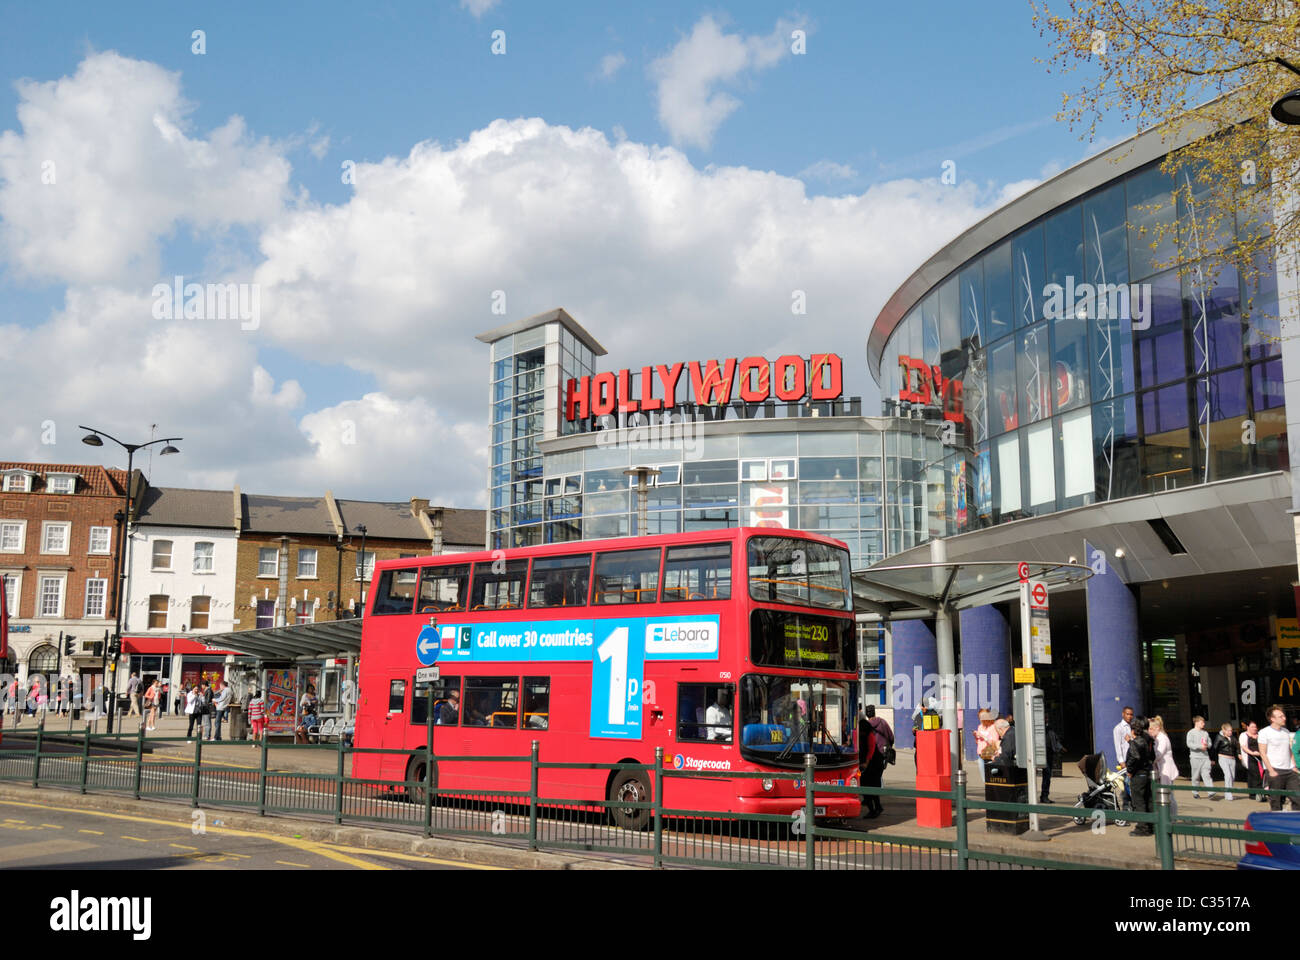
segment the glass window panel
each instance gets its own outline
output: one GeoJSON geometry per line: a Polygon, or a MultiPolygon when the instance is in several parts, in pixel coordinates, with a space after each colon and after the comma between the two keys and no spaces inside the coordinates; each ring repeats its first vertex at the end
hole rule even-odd
{"type": "Polygon", "coordinates": [[[1055,474],[1052,425],[1049,421],[1028,427],[1024,432],[1026,440],[1024,454],[1028,475],[1029,489],[1029,503],[1031,507],[1040,507],[1045,505],[1050,508],[1055,506],[1055,474]]]}
{"type": "Polygon", "coordinates": [[[616,467],[624,468],[629,466],[631,451],[628,447],[609,445],[599,445],[587,450],[585,454],[585,468],[588,472],[616,467]]]}
{"type": "Polygon", "coordinates": [[[987,331],[987,341],[994,341],[1013,330],[1013,288],[1011,242],[1006,242],[990,251],[983,259],[987,331]]]}
{"type": "Polygon", "coordinates": [[[1255,359],[1280,354],[1281,326],[1276,273],[1272,257],[1268,253],[1262,252],[1256,258],[1257,277],[1249,280],[1246,286],[1247,302],[1243,305],[1246,318],[1246,350],[1248,357],[1255,359]]]}
{"type": "Polygon", "coordinates": [[[473,578],[470,601],[470,610],[518,609],[523,605],[524,587],[528,564],[526,559],[505,561],[503,570],[499,561],[474,564],[473,578]]]}
{"type": "Polygon", "coordinates": [[[882,433],[875,431],[868,433],[859,433],[858,438],[858,455],[863,458],[879,458],[882,450],[882,433]]]}
{"type": "Polygon", "coordinates": [[[1148,329],[1137,331],[1136,338],[1138,386],[1148,387],[1185,377],[1187,372],[1181,286],[1177,271],[1170,271],[1148,280],[1151,286],[1148,308],[1150,312],[1148,329]]]}
{"type": "Polygon", "coordinates": [[[1083,409],[1067,414],[1059,419],[1060,444],[1062,468],[1062,495],[1067,501],[1079,497],[1087,497],[1090,501],[1095,492],[1095,485],[1091,410],[1083,409]]]}
{"type": "Polygon", "coordinates": [[[722,600],[730,598],[732,577],[731,544],[722,544],[668,548],[665,560],[662,600],[667,601],[694,600],[722,600]]]}
{"type": "Polygon", "coordinates": [[[1243,322],[1236,269],[1225,268],[1220,270],[1214,285],[1202,293],[1197,281],[1199,271],[1190,271],[1183,281],[1183,295],[1187,313],[1187,324],[1191,331],[1193,371],[1239,365],[1243,359],[1243,322]]]}
{"type": "Polygon", "coordinates": [[[513,729],[518,728],[518,678],[467,677],[464,680],[462,723],[464,727],[487,727],[513,729]]]}
{"type": "Polygon", "coordinates": [[[1090,369],[1087,338],[1089,321],[1083,317],[1067,318],[1054,321],[1054,358],[1052,388],[1054,408],[1058,411],[1066,410],[1088,402],[1090,369]]]}
{"type": "Polygon", "coordinates": [[[823,531],[837,529],[856,528],[860,525],[859,509],[855,504],[844,506],[824,506],[802,507],[799,511],[799,529],[823,531]]]}
{"type": "Polygon", "coordinates": [[[923,358],[923,338],[921,313],[919,306],[913,309],[906,319],[905,324],[907,333],[906,350],[903,349],[904,344],[900,343],[900,354],[913,358],[923,358]]]}
{"type": "Polygon", "coordinates": [[[1019,385],[1019,410],[1021,423],[1033,423],[1051,414],[1051,384],[1048,324],[1042,323],[1024,330],[1018,337],[1019,342],[1017,354],[1017,377],[1019,385]]]}
{"type": "Polygon", "coordinates": [[[938,365],[940,361],[940,346],[938,304],[938,298],[937,293],[932,293],[923,300],[920,307],[922,330],[922,357],[927,365],[938,365]]]}
{"type": "Polygon", "coordinates": [[[945,377],[951,377],[961,369],[963,353],[962,348],[961,317],[958,278],[953,276],[943,283],[938,289],[938,317],[940,341],[940,364],[945,377]]]}
{"type": "Polygon", "coordinates": [[[534,559],[530,576],[529,607],[566,607],[586,605],[590,580],[591,554],[569,557],[547,558],[534,559]]]}
{"type": "Polygon", "coordinates": [[[1282,364],[1280,360],[1273,360],[1251,365],[1251,375],[1253,408],[1256,413],[1262,410],[1283,407],[1285,402],[1282,364]]]}
{"type": "Polygon", "coordinates": [[[1196,259],[1218,253],[1235,240],[1235,215],[1232,209],[1222,210],[1214,198],[1215,185],[1220,175],[1207,165],[1202,165],[1198,170],[1185,166],[1177,172],[1178,195],[1179,231],[1184,257],[1196,259]]]}
{"type": "MultiPolygon", "coordinates": [[[[738,453],[738,438],[734,436],[710,437],[701,438],[698,442],[698,457],[703,460],[711,460],[725,458],[736,460],[738,453]]],[[[689,375],[684,373],[683,378],[689,375]]]]}
{"type": "Polygon", "coordinates": [[[655,601],[659,579],[660,550],[656,548],[598,554],[596,558],[593,599],[592,603],[599,604],[651,603],[655,601]]]}
{"type": "Polygon", "coordinates": [[[468,564],[427,566],[421,570],[417,608],[420,613],[440,611],[464,611],[466,607],[467,592],[470,569],[468,564]]]}
{"type": "Polygon", "coordinates": [[[775,434],[763,434],[743,435],[739,436],[739,456],[744,457],[792,457],[797,455],[798,434],[793,433],[779,433],[775,434]]]}
{"type": "Polygon", "coordinates": [[[1041,225],[1020,232],[1012,241],[1013,309],[1016,327],[1028,326],[1040,319],[1044,272],[1043,233],[1041,225]]]}
{"type": "Polygon", "coordinates": [[[729,484],[687,485],[682,486],[682,505],[686,508],[727,507],[734,507],[738,505],[738,483],[729,484]]]}
{"type": "Polygon", "coordinates": [[[1184,382],[1142,394],[1138,400],[1142,431],[1143,485],[1147,493],[1184,486],[1192,482],[1192,468],[1187,406],[1187,384],[1184,382]]]}
{"type": "Polygon", "coordinates": [[[1081,204],[1074,204],[1049,217],[1043,225],[1045,253],[1045,284],[1058,284],[1064,289],[1072,278],[1074,287],[1085,281],[1083,266],[1081,204]]]}
{"type": "Polygon", "coordinates": [[[985,341],[984,294],[984,282],[982,261],[977,261],[961,272],[958,278],[959,312],[960,316],[960,334],[963,346],[967,351],[980,348],[985,341]]]}
{"type": "Polygon", "coordinates": [[[683,510],[683,531],[688,532],[703,530],[723,529],[737,526],[737,519],[738,511],[734,509],[714,509],[710,510],[683,510]]]}
{"type": "Polygon", "coordinates": [[[1257,411],[1254,416],[1256,427],[1255,461],[1257,470],[1262,472],[1278,470],[1289,471],[1289,460],[1286,415],[1285,409],[1280,406],[1270,409],[1257,411]]]}
{"type": "Polygon", "coordinates": [[[693,484],[736,482],[739,475],[738,460],[715,460],[713,461],[690,461],[683,464],[684,470],[683,474],[685,482],[693,484]]]}
{"type": "Polygon", "coordinates": [[[805,481],[822,480],[856,480],[857,459],[852,457],[830,458],[810,458],[806,457],[800,460],[800,478],[805,481]]]}
{"type": "Polygon", "coordinates": [[[1128,243],[1124,184],[1120,182],[1089,197],[1083,204],[1084,266],[1088,282],[1095,284],[1126,284],[1129,278],[1128,243]]]}
{"type": "Polygon", "coordinates": [[[1243,425],[1247,417],[1247,401],[1244,370],[1237,369],[1195,380],[1197,427],[1195,431],[1200,468],[1199,483],[1251,474],[1251,446],[1243,440],[1243,425]]]}
{"type": "Polygon", "coordinates": [[[1161,172],[1158,164],[1129,176],[1126,180],[1129,233],[1130,276],[1136,280],[1148,277],[1163,265],[1167,266],[1172,263],[1176,254],[1176,242],[1173,228],[1175,213],[1172,196],[1172,183],[1169,177],[1161,172]]]}
{"type": "Polygon", "coordinates": [[[857,502],[858,484],[854,481],[826,481],[814,482],[802,481],[799,485],[799,503],[804,504],[837,503],[853,504],[857,502]]]}
{"type": "Polygon", "coordinates": [[[998,439],[994,442],[996,484],[994,488],[994,499],[995,509],[1003,519],[1010,519],[1022,509],[1021,494],[1021,478],[1018,435],[1013,433],[998,439]]]}
{"type": "Polygon", "coordinates": [[[1094,398],[1105,399],[1131,392],[1136,388],[1133,359],[1133,337],[1132,324],[1125,309],[1104,319],[1098,317],[1089,321],[1092,343],[1092,387],[1094,398]]]}
{"type": "Polygon", "coordinates": [[[864,457],[859,459],[859,478],[865,480],[877,480],[881,479],[882,473],[882,459],[878,456],[873,456],[869,457],[864,457]]]}
{"type": "Polygon", "coordinates": [[[413,610],[413,599],[416,593],[414,578],[415,568],[408,571],[394,570],[383,571],[374,587],[374,601],[371,613],[377,615],[411,614],[413,610]],[[410,574],[404,577],[403,573],[410,574]]]}
{"type": "Polygon", "coordinates": [[[625,513],[630,509],[629,492],[625,490],[602,493],[586,493],[584,507],[586,515],[590,516],[615,513],[625,513]]]}
{"type": "Polygon", "coordinates": [[[1009,338],[991,349],[989,353],[989,369],[990,391],[987,403],[989,410],[989,423],[992,433],[997,434],[1018,428],[1019,416],[1017,403],[1015,338],[1009,338]]]}
{"type": "Polygon", "coordinates": [[[855,457],[857,453],[857,445],[856,434],[844,432],[808,432],[800,435],[799,444],[799,453],[801,458],[812,457],[855,457]]]}

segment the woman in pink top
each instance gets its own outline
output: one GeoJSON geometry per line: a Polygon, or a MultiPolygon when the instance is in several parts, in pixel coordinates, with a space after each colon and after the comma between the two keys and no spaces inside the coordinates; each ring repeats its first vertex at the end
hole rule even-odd
{"type": "MultiPolygon", "coordinates": [[[[1172,745],[1170,739],[1164,729],[1161,716],[1154,716],[1150,722],[1149,731],[1155,740],[1155,771],[1162,785],[1170,785],[1178,778],[1179,772],[1175,761],[1172,755],[1172,745]]],[[[1171,790],[1170,795],[1170,815],[1176,815],[1176,804],[1174,794],[1171,790]]]]}
{"type": "Polygon", "coordinates": [[[995,716],[991,710],[984,709],[979,711],[980,724],[973,732],[980,764],[982,778],[986,777],[986,764],[997,756],[1000,751],[1000,740],[997,729],[994,724],[995,716]]]}

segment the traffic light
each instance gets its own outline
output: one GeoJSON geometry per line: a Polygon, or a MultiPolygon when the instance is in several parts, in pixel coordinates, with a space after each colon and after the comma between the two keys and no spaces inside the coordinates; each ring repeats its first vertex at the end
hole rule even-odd
{"type": "Polygon", "coordinates": [[[93,656],[102,658],[103,654],[103,641],[93,641],[93,656]]]}
{"type": "Polygon", "coordinates": [[[68,657],[73,657],[75,637],[71,636],[65,637],[64,655],[68,657]]]}

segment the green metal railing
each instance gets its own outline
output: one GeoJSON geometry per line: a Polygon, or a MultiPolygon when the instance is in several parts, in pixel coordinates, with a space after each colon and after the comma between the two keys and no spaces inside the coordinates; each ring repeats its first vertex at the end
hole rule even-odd
{"type": "MultiPolygon", "coordinates": [[[[645,859],[656,867],[681,866],[786,869],[1081,869],[1087,865],[970,843],[968,816],[976,812],[1024,815],[1152,825],[1160,868],[1170,871],[1179,857],[1235,862],[1247,841],[1300,845],[1300,836],[1246,830],[1242,821],[1178,815],[1172,797],[1195,786],[1153,784],[1153,811],[1095,810],[1059,805],[996,801],[970,795],[960,773],[947,791],[815,783],[812,756],[801,772],[725,772],[727,781],[802,781],[802,798],[784,814],[686,809],[665,804],[665,787],[674,782],[719,779],[718,772],[665,768],[662,748],[656,748],[654,763],[587,763],[543,761],[536,739],[525,756],[448,756],[408,749],[356,748],[346,744],[271,744],[267,741],[223,741],[223,745],[257,747],[256,766],[205,760],[202,738],[146,737],[142,727],[132,742],[116,734],[49,735],[38,725],[31,747],[0,743],[0,782],[28,783],[32,787],[114,792],[136,798],[184,801],[192,807],[237,807],[267,815],[326,818],[335,824],[365,822],[420,831],[424,836],[467,837],[524,845],[531,850],[578,851],[645,859]],[[817,808],[836,795],[950,802],[955,830],[951,837],[845,826],[816,816],[817,808]],[[349,775],[349,758],[361,755],[398,755],[407,759],[407,771],[424,770],[418,779],[361,778],[349,775]],[[328,773],[285,768],[272,763],[271,754],[331,754],[328,773]],[[573,795],[591,791],[559,788],[565,770],[606,778],[605,800],[573,795]],[[479,781],[475,790],[438,785],[448,769],[479,781]],[[491,783],[503,763],[520,769],[508,782],[491,783]],[[153,756],[158,752],[192,744],[192,756],[153,756]],[[612,789],[619,784],[636,785],[623,793],[612,789]]],[[[1260,786],[1255,792],[1290,798],[1300,807],[1300,791],[1268,791],[1260,786]]]]}

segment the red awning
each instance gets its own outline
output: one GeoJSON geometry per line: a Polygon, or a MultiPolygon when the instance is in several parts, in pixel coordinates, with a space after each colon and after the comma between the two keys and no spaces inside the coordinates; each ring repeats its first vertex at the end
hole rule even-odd
{"type": "Polygon", "coordinates": [[[208,654],[217,657],[223,657],[227,655],[238,655],[232,651],[210,648],[198,641],[185,638],[155,637],[151,636],[139,637],[124,636],[122,640],[124,653],[135,654],[165,655],[170,653],[187,655],[208,654]]]}

